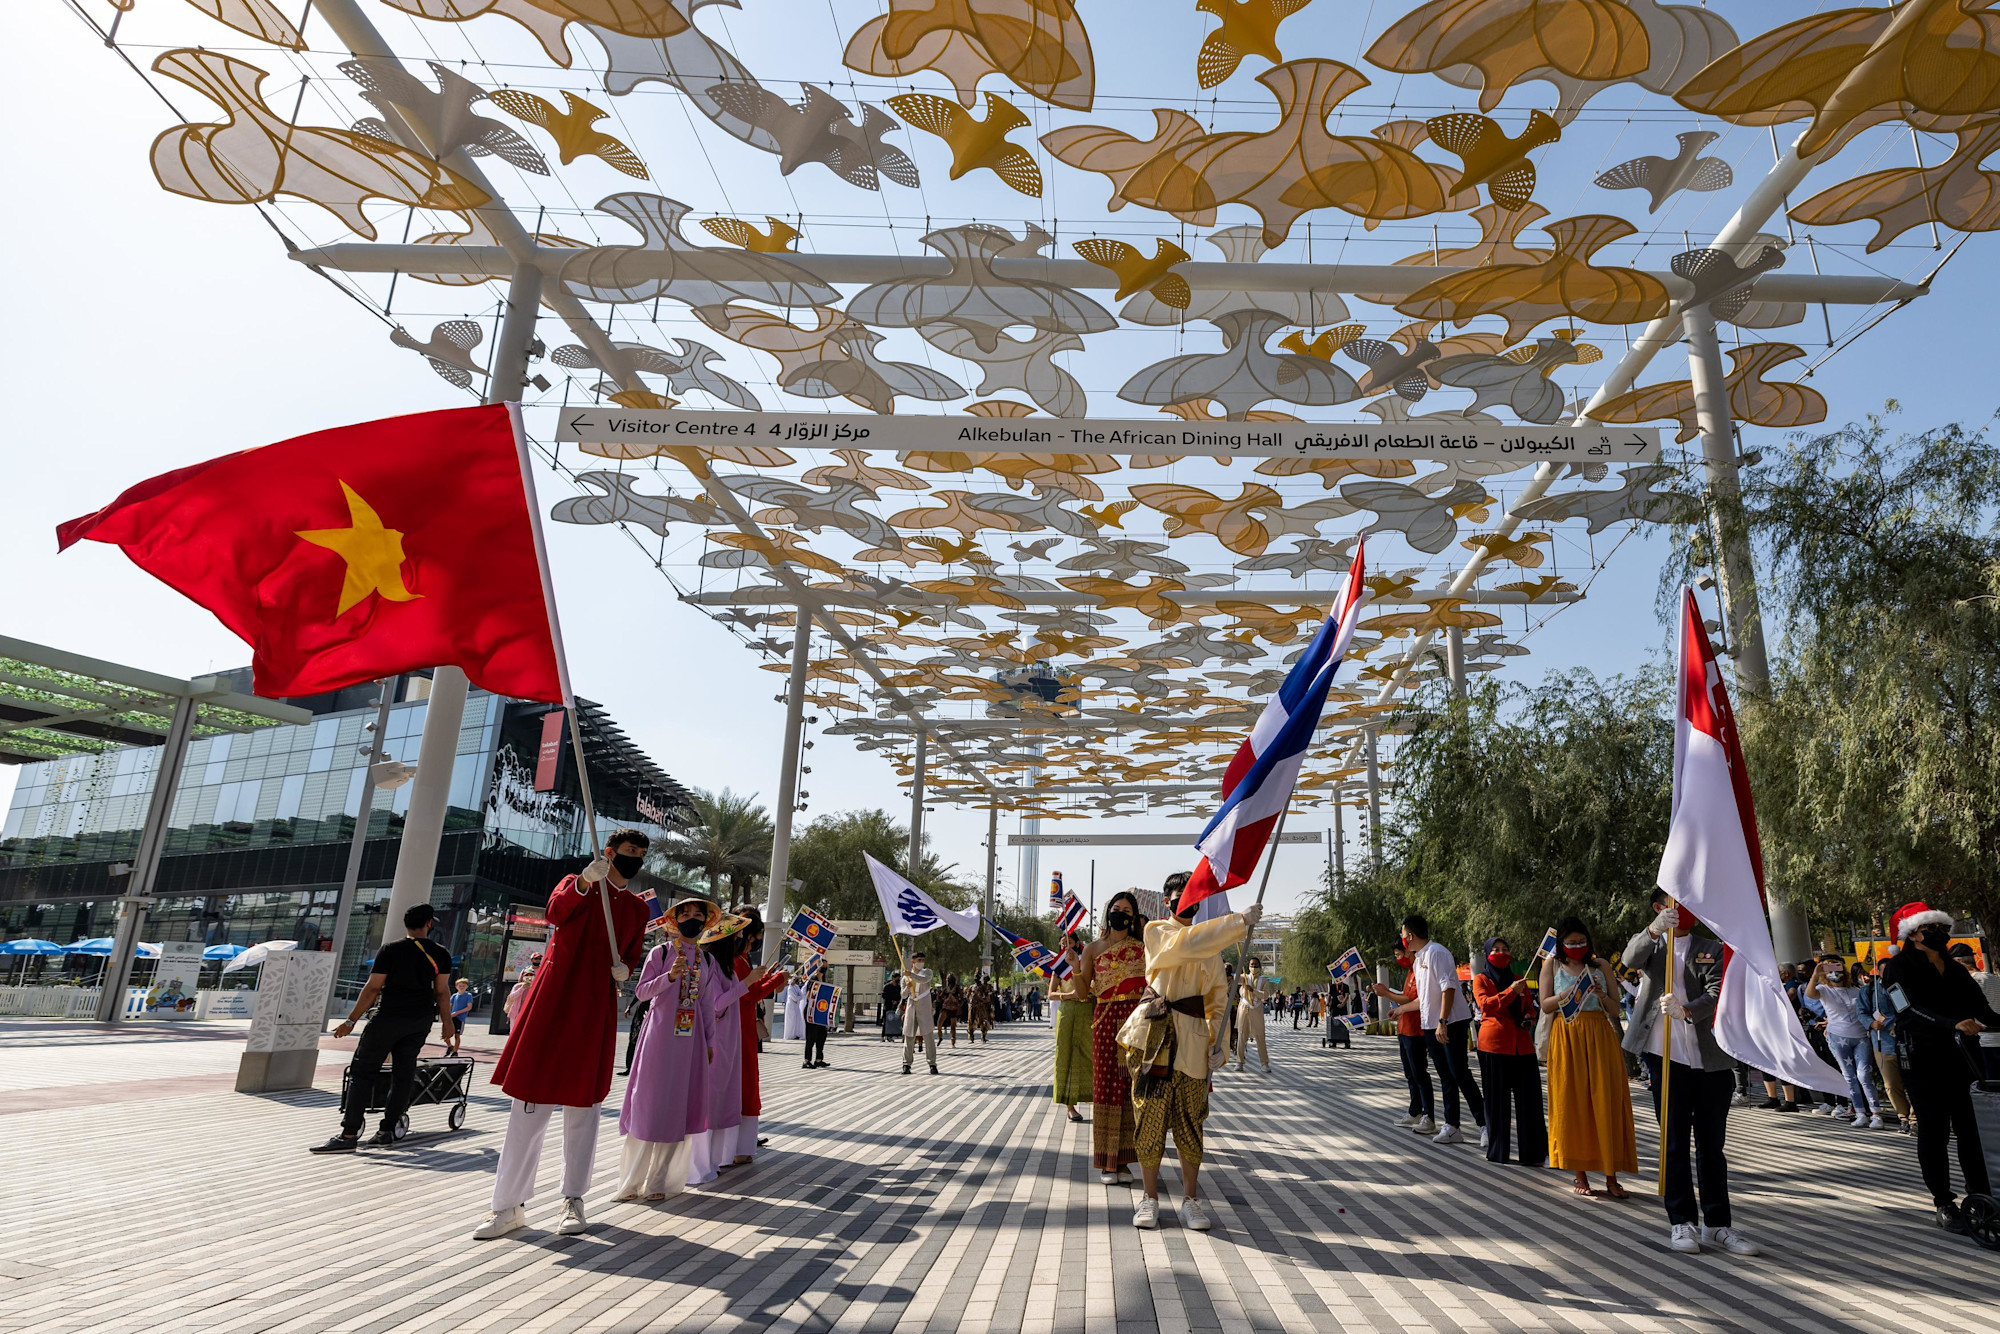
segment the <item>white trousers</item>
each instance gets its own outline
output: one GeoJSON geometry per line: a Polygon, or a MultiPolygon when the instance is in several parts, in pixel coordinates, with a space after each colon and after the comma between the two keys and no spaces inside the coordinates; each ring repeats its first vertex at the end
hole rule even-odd
{"type": "Polygon", "coordinates": [[[688,1139],[690,1150],[688,1185],[703,1185],[718,1179],[717,1161],[727,1161],[726,1157],[718,1158],[715,1140],[732,1136],[735,1131],[731,1128],[726,1130],[710,1130],[691,1134],[688,1139]]]}
{"type": "MultiPolygon", "coordinates": [[[[508,1122],[495,1180],[491,1206],[495,1212],[528,1204],[535,1192],[545,1136],[555,1107],[549,1104],[528,1104],[512,1100],[508,1122]]],[[[563,1163],[560,1192],[564,1198],[582,1197],[588,1189],[594,1165],[600,1117],[600,1105],[585,1107],[563,1107],[563,1163]]]]}
{"type": "Polygon", "coordinates": [[[733,1145],[728,1155],[718,1155],[719,1161],[728,1162],[738,1157],[753,1158],[757,1155],[757,1141],[759,1133],[759,1117],[746,1115],[732,1131],[721,1132],[733,1136],[733,1145]]]}
{"type": "Polygon", "coordinates": [[[684,1190],[688,1179],[690,1140],[684,1139],[670,1143],[648,1142],[627,1135],[624,1139],[619,1186],[614,1194],[619,1200],[651,1195],[674,1195],[684,1190]]]}

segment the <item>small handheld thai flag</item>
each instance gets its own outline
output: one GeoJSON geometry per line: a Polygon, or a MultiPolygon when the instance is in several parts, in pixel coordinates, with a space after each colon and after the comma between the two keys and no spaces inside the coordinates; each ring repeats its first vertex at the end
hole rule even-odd
{"type": "Polygon", "coordinates": [[[1539,963],[1554,956],[1559,948],[1559,942],[1557,930],[1552,927],[1546,933],[1534,956],[1534,963],[1539,963]]]}
{"type": "Polygon", "coordinates": [[[1061,871],[1051,873],[1050,906],[1052,912],[1057,912],[1061,910],[1065,894],[1061,871]]]}
{"type": "Polygon", "coordinates": [[[1333,980],[1340,980],[1359,972],[1366,966],[1356,947],[1351,947],[1328,966],[1328,970],[1333,980]]]}
{"type": "Polygon", "coordinates": [[[1066,936],[1073,933],[1086,922],[1088,914],[1083,905],[1072,896],[1065,894],[1057,912],[1056,924],[1059,934],[1066,936]]]}
{"type": "Polygon", "coordinates": [[[837,933],[831,921],[811,908],[805,908],[800,910],[786,930],[786,938],[798,941],[816,951],[823,952],[830,948],[837,933]]]}
{"type": "Polygon", "coordinates": [[[1067,957],[1059,953],[1044,950],[1050,955],[1046,968],[1048,973],[1058,979],[1066,981],[1073,977],[1074,971],[1067,957]]]}
{"type": "Polygon", "coordinates": [[[1581,981],[1559,1005],[1559,1010],[1565,1020],[1574,1020],[1583,1009],[1587,999],[1597,988],[1596,976],[1594,970],[1583,974],[1581,981]]]}
{"type": "Polygon", "coordinates": [[[831,983],[822,983],[816,989],[808,1012],[807,1021],[812,1024],[831,1027],[837,1014],[840,988],[831,983]]]}

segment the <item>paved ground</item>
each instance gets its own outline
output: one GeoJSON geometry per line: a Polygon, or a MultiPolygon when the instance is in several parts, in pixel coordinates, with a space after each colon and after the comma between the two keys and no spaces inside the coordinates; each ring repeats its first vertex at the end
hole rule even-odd
{"type": "MultiPolygon", "coordinates": [[[[1023,1331],[1027,1334],[1192,1334],[1200,1332],[1789,1331],[2000,1331],[2000,1258],[1930,1228],[1916,1184],[1912,1141],[1812,1117],[1735,1112],[1730,1130],[1738,1220],[1768,1248],[1758,1261],[1668,1254],[1658,1200],[1576,1200],[1561,1173],[1489,1166],[1472,1145],[1438,1149],[1390,1126],[1403,1096],[1394,1049],[1386,1039],[1331,1053],[1274,1026],[1276,1073],[1220,1077],[1203,1188],[1220,1216],[1213,1234],[1130,1228],[1132,1188],[1099,1186],[1088,1164],[1088,1126],[1071,1126],[1048,1101],[1049,1029],[1009,1025],[990,1046],[945,1052],[943,1076],[898,1075],[889,1047],[836,1034],[829,1071],[800,1071],[795,1044],[773,1043],[764,1061],[769,1157],[660,1207],[607,1202],[618,1142],[608,1113],[586,1236],[557,1238],[548,1194],[530,1206],[534,1227],[512,1239],[478,1244],[466,1235],[483,1214],[506,1104],[482,1079],[465,1132],[446,1133],[441,1108],[417,1108],[405,1147],[328,1160],[302,1151],[333,1129],[341,1055],[330,1046],[315,1091],[256,1098],[229,1091],[242,1034],[234,1026],[106,1031],[49,1021],[0,1022],[0,1175],[10,1201],[0,1251],[0,1330],[265,1332],[683,1330],[1023,1331]]],[[[556,1135],[542,1177],[553,1189],[556,1135]]]]}

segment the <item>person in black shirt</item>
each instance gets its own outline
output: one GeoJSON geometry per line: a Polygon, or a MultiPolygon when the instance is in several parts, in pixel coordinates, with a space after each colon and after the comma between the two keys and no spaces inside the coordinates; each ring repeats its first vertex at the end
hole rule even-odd
{"type": "Polygon", "coordinates": [[[378,950],[368,979],[348,1018],[335,1029],[336,1038],[350,1034],[358,1018],[379,1000],[379,1007],[364,1029],[349,1066],[349,1105],[343,1108],[341,1132],[309,1151],[316,1153],[353,1152],[358,1146],[369,1097],[385,1059],[392,1059],[392,1083],[379,1132],[368,1142],[374,1147],[394,1144],[394,1129],[406,1111],[414,1092],[418,1054],[428,1037],[433,1019],[442,1019],[443,1041],[448,1052],[457,1049],[457,1038],[450,1012],[452,960],[448,951],[427,939],[435,914],[430,904],[417,904],[403,914],[407,937],[384,945],[378,950]]]}
{"type": "Polygon", "coordinates": [[[1919,902],[1905,905],[1892,916],[1892,930],[1903,945],[1880,969],[1880,980],[1897,1007],[1898,1058],[1917,1122],[1918,1158],[1923,1179],[1934,1200],[1938,1227],[1963,1235],[1968,1229],[1952,1194],[1947,1143],[1955,1135],[1967,1195],[1992,1193],[1969,1090],[1975,1075],[1966,1054],[1958,1048],[1961,1037],[2000,1027],[2000,1018],[1966,969],[1948,955],[1951,916],[1919,902]]]}

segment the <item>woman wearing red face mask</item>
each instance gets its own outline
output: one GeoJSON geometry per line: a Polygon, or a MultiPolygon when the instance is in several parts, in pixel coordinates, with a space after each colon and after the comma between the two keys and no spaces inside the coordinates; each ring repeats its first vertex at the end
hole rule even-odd
{"type": "MultiPolygon", "coordinates": [[[[1407,1115],[1395,1124],[1424,1135],[1435,1134],[1435,1087],[1430,1075],[1423,1031],[1418,1013],[1412,1008],[1408,1013],[1396,1013],[1398,1041],[1404,1075],[1410,1096],[1407,1115]]],[[[1401,990],[1378,983],[1372,988],[1378,997],[1399,1007],[1417,999],[1417,982],[1412,955],[1399,943],[1392,947],[1394,964],[1406,972],[1401,990]]],[[[1395,1007],[1384,1006],[1384,1013],[1395,1013],[1395,1007]]]]}
{"type": "Polygon", "coordinates": [[[1540,1072],[1536,1061],[1533,1035],[1536,1007],[1524,980],[1511,972],[1511,950],[1505,938],[1495,936],[1485,942],[1482,964],[1472,976],[1472,992],[1481,1017],[1477,1048],[1488,1118],[1488,1161],[1507,1163],[1514,1123],[1519,1123],[1519,1163],[1538,1167],[1548,1159],[1540,1072]]]}
{"type": "Polygon", "coordinates": [[[1557,925],[1559,952],[1543,964],[1540,981],[1541,1010],[1550,1013],[1552,1026],[1548,1045],[1549,1163],[1573,1171],[1577,1195],[1592,1195],[1587,1174],[1600,1171],[1606,1178],[1605,1193],[1615,1200],[1629,1197],[1616,1175],[1637,1172],[1636,1136],[1623,1053],[1605,1007],[1617,1005],[1618,984],[1592,949],[1587,929],[1581,921],[1571,916],[1557,925]],[[1561,1013],[1567,1003],[1572,1013],[1561,1013]]]}

